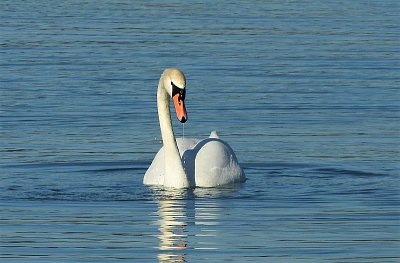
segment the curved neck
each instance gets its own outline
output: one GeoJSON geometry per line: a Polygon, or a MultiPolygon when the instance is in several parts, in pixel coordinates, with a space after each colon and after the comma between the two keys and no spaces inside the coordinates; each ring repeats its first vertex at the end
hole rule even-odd
{"type": "Polygon", "coordinates": [[[185,188],[189,187],[189,182],[185,173],[175,138],[173,131],[172,123],[170,113],[170,108],[169,104],[170,98],[163,85],[164,85],[163,76],[159,80],[157,95],[157,103],[159,120],[161,132],[164,148],[164,163],[165,167],[164,182],[164,186],[168,187],[181,188],[185,188]]]}

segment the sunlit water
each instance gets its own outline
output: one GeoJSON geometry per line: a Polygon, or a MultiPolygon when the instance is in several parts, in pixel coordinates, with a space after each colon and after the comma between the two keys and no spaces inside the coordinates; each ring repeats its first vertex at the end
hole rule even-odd
{"type": "MultiPolygon", "coordinates": [[[[0,3],[0,140],[0,260],[6,262],[108,262],[112,261],[155,262],[398,262],[400,257],[399,168],[399,4],[395,1],[298,2],[284,1],[204,1],[146,1],[140,4],[129,1],[6,1],[0,3]],[[175,191],[147,187],[142,184],[143,175],[161,144],[156,111],[156,85],[162,69],[179,65],[187,74],[187,106],[189,118],[184,131],[185,137],[206,137],[214,129],[233,147],[248,179],[244,184],[217,189],[202,189],[175,191]]],[[[183,130],[174,118],[175,134],[182,137],[183,130]]]]}

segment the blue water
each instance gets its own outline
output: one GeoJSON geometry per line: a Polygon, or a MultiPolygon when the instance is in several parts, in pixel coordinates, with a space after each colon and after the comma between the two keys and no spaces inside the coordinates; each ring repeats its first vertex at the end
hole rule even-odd
{"type": "MultiPolygon", "coordinates": [[[[0,7],[0,260],[6,262],[296,262],[398,262],[400,258],[400,190],[399,186],[400,140],[399,44],[400,26],[398,1],[168,1],[155,0],[138,3],[131,1],[26,1],[2,0],[0,7]],[[215,129],[233,148],[249,179],[242,185],[234,187],[172,191],[142,185],[143,175],[161,144],[156,107],[156,87],[162,69],[176,65],[186,72],[188,121],[185,125],[185,137],[203,138],[215,129]]],[[[181,126],[174,118],[176,136],[184,135],[181,126]]]]}

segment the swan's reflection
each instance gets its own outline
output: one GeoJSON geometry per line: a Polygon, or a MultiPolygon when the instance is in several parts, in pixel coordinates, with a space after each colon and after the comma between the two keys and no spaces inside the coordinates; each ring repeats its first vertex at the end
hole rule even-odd
{"type": "Polygon", "coordinates": [[[188,238],[187,229],[188,219],[184,207],[180,201],[174,200],[159,200],[159,208],[160,224],[159,229],[160,233],[159,238],[160,239],[159,248],[162,252],[158,256],[160,262],[185,262],[185,254],[183,250],[185,250],[187,246],[188,238]]]}
{"type": "Polygon", "coordinates": [[[217,249],[218,223],[221,213],[221,209],[218,205],[215,198],[205,199],[199,197],[209,196],[209,190],[197,189],[193,191],[170,192],[166,193],[159,197],[158,203],[159,223],[159,246],[160,252],[158,256],[159,262],[186,262],[187,254],[188,250],[195,250],[199,249],[208,250],[212,250],[217,249]]]}

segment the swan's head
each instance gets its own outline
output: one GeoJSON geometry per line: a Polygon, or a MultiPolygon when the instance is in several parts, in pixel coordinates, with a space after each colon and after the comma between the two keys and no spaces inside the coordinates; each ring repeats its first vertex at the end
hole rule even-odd
{"type": "Polygon", "coordinates": [[[185,91],[186,80],[184,75],[181,70],[174,68],[166,69],[163,73],[164,88],[165,88],[167,92],[170,96],[172,98],[176,113],[178,119],[181,123],[185,123],[188,119],[186,110],[184,102],[185,98],[186,89],[185,91]]]}

